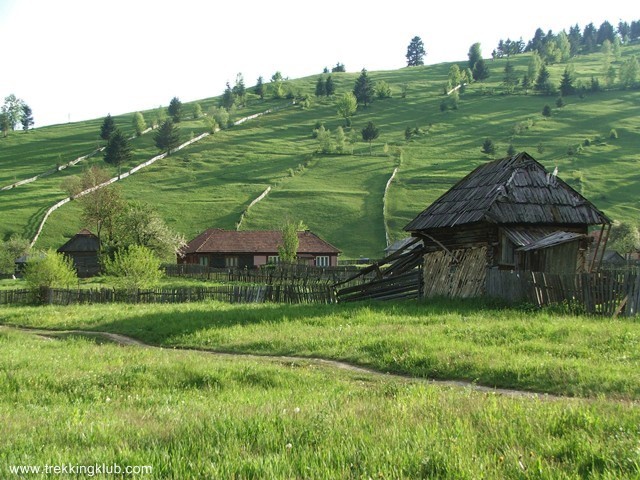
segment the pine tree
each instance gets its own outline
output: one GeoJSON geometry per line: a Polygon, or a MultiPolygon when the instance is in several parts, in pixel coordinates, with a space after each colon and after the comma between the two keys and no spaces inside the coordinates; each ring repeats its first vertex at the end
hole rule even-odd
{"type": "Polygon", "coordinates": [[[239,103],[242,107],[245,104],[246,92],[243,76],[241,73],[238,73],[236,77],[236,81],[234,86],[232,92],[235,98],[239,103]]]}
{"type": "Polygon", "coordinates": [[[254,89],[254,93],[260,97],[260,99],[264,99],[265,88],[264,87],[264,81],[262,76],[259,76],[255,87],[254,89]]]}
{"type": "Polygon", "coordinates": [[[315,91],[315,95],[318,97],[327,95],[326,94],[326,82],[323,76],[319,76],[317,81],[316,84],[315,91]]]}
{"type": "Polygon", "coordinates": [[[551,90],[550,75],[545,65],[543,65],[539,72],[535,85],[535,90],[548,94],[551,90]]]}
{"type": "Polygon", "coordinates": [[[229,110],[234,105],[235,101],[234,95],[231,87],[230,86],[229,81],[228,83],[227,81],[225,90],[222,96],[221,102],[221,106],[226,109],[229,110]]]}
{"type": "Polygon", "coordinates": [[[487,138],[483,143],[482,149],[482,153],[492,155],[496,152],[495,146],[493,142],[490,138],[487,138]]]}
{"type": "Polygon", "coordinates": [[[168,109],[168,114],[172,119],[174,123],[178,123],[181,121],[182,113],[182,103],[178,97],[173,97],[170,102],[168,109]]]}
{"type": "Polygon", "coordinates": [[[359,105],[366,107],[373,101],[374,95],[374,87],[371,81],[368,76],[366,69],[362,69],[360,76],[357,79],[354,87],[353,92],[359,105]]]}
{"type": "Polygon", "coordinates": [[[407,66],[419,66],[424,65],[423,59],[426,54],[424,47],[424,43],[419,36],[415,36],[410,42],[407,48],[406,58],[407,60],[407,66]]]}
{"type": "Polygon", "coordinates": [[[368,122],[368,124],[361,130],[363,140],[369,142],[370,152],[370,156],[372,153],[372,149],[371,144],[374,139],[378,138],[379,134],[379,130],[372,122],[368,122]]]}
{"type": "Polygon", "coordinates": [[[105,162],[113,165],[118,168],[118,176],[120,176],[121,165],[131,159],[131,146],[126,136],[120,130],[116,128],[109,139],[104,152],[104,158],[105,162]]]}
{"type": "Polygon", "coordinates": [[[171,119],[167,119],[158,129],[154,138],[155,144],[160,150],[165,151],[170,155],[171,151],[180,144],[180,136],[179,129],[175,125],[171,119]]]}
{"type": "Polygon", "coordinates": [[[114,120],[109,113],[104,119],[101,127],[100,134],[100,138],[106,141],[108,141],[111,135],[116,128],[114,120]]]}
{"type": "Polygon", "coordinates": [[[567,96],[572,94],[575,92],[575,88],[573,84],[574,79],[570,68],[567,66],[565,69],[563,74],[561,78],[560,89],[562,96],[567,96]]]}
{"type": "Polygon", "coordinates": [[[335,85],[334,83],[331,75],[328,75],[328,76],[325,83],[325,92],[326,96],[331,96],[335,94],[335,85]]]}

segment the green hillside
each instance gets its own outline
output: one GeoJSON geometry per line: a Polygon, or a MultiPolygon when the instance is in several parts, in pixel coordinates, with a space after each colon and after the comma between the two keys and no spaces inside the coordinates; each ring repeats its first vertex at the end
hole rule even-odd
{"type": "MultiPolygon", "coordinates": [[[[299,105],[286,107],[290,100],[262,100],[249,94],[247,106],[235,112],[237,118],[279,106],[285,108],[212,135],[120,182],[125,197],[141,199],[155,206],[171,226],[190,239],[206,227],[234,228],[250,202],[269,186],[272,192],[245,215],[242,229],[276,228],[287,218],[301,221],[344,252],[344,257],[379,257],[385,245],[383,210],[384,187],[396,166],[400,168],[388,194],[387,221],[392,239],[403,237],[402,226],[477,165],[492,158],[480,153],[484,138],[491,138],[498,148],[494,158],[504,157],[510,144],[518,151],[527,151],[548,168],[558,167],[559,175],[616,220],[637,222],[640,217],[640,159],[637,152],[640,145],[640,90],[614,90],[565,96],[563,108],[556,107],[556,98],[518,89],[511,96],[503,93],[502,81],[506,58],[488,62],[492,74],[486,81],[469,85],[461,96],[456,110],[440,111],[450,63],[368,73],[373,81],[385,80],[392,88],[393,98],[377,100],[354,116],[352,131],[345,131],[354,141],[352,155],[319,155],[319,143],[311,134],[318,120],[333,132],[343,121],[336,115],[335,98],[316,99],[313,94],[318,75],[287,82],[295,89],[311,96],[311,107],[304,109],[299,105]],[[380,137],[374,141],[372,156],[359,131],[371,120],[380,128],[380,137]],[[405,128],[419,127],[423,133],[405,141],[405,128]],[[551,118],[541,115],[544,105],[552,106],[551,118]],[[613,128],[619,138],[609,138],[613,128]],[[406,98],[400,94],[405,84],[406,98]]],[[[25,134],[17,132],[0,141],[0,187],[41,172],[96,149],[101,119],[44,128],[25,134]]],[[[0,238],[15,232],[32,238],[47,208],[66,196],[60,185],[67,176],[80,173],[88,164],[104,163],[100,154],[82,163],[35,182],[0,193],[0,238]]],[[[82,227],[78,206],[70,202],[50,216],[37,247],[58,246],[82,227]]],[[[597,53],[572,58],[577,82],[589,85],[592,76],[602,78],[604,54],[597,53]]],[[[134,156],[129,168],[157,154],[152,133],[133,140],[134,156]]],[[[337,95],[352,90],[357,73],[333,73],[337,95]]],[[[185,140],[208,129],[203,119],[182,121],[181,130],[185,140]]],[[[528,53],[510,58],[519,79],[527,72],[528,53]]],[[[613,63],[616,68],[631,55],[640,56],[640,45],[622,47],[622,56],[613,63]]],[[[567,64],[549,65],[552,82],[557,85],[567,64]]],[[[116,116],[116,123],[129,133],[132,115],[116,116]]],[[[217,98],[200,101],[204,111],[217,102],[217,98]]]]}

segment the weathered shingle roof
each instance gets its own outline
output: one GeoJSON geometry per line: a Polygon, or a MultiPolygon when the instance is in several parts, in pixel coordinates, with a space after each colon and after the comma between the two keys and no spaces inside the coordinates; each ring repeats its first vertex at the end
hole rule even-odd
{"type": "MultiPolygon", "coordinates": [[[[226,253],[277,254],[278,248],[282,243],[282,233],[278,231],[237,231],[218,229],[208,229],[189,242],[182,253],[226,253]]],[[[299,245],[298,254],[337,254],[341,251],[309,231],[298,232],[299,245]]]]}
{"type": "Polygon", "coordinates": [[[590,225],[610,223],[610,219],[585,198],[563,181],[550,173],[539,163],[526,153],[522,152],[516,155],[484,164],[478,167],[456,184],[421,213],[404,228],[408,231],[416,231],[437,228],[443,228],[485,221],[500,224],[590,225]]]}
{"type": "Polygon", "coordinates": [[[100,249],[100,243],[98,237],[86,229],[83,229],[68,240],[65,244],[56,250],[61,253],[68,252],[98,252],[100,249]]]}

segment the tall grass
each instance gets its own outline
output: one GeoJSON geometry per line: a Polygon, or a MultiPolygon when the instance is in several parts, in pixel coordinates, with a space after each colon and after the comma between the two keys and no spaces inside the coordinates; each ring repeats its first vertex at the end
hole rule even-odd
{"type": "Polygon", "coordinates": [[[454,388],[442,388],[418,383],[329,370],[301,362],[275,363],[216,358],[202,353],[115,346],[72,337],[50,340],[0,329],[0,411],[3,433],[0,437],[0,475],[4,478],[17,478],[9,474],[9,465],[86,464],[152,465],[154,473],[146,478],[307,478],[330,479],[359,478],[636,478],[640,473],[637,441],[640,418],[637,407],[600,400],[546,401],[503,397],[454,388]]]}
{"type": "Polygon", "coordinates": [[[57,329],[75,329],[98,330],[125,334],[146,342],[167,347],[204,348],[218,351],[333,358],[385,371],[427,378],[467,380],[488,386],[507,387],[572,396],[595,397],[602,395],[614,398],[640,400],[640,352],[640,324],[634,319],[617,320],[495,308],[476,302],[443,302],[345,305],[231,305],[220,303],[198,303],[179,305],[131,305],[0,308],[0,323],[57,329]]]}

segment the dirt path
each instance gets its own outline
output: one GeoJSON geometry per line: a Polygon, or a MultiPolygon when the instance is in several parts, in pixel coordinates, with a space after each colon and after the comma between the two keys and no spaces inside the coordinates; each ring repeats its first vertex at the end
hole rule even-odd
{"type": "Polygon", "coordinates": [[[48,340],[57,339],[70,335],[84,336],[106,340],[124,346],[130,346],[168,350],[193,351],[212,355],[223,358],[235,358],[282,363],[301,363],[312,364],[328,368],[369,375],[379,378],[398,379],[425,383],[442,386],[470,389],[475,391],[511,397],[540,399],[545,400],[556,400],[574,398],[529,391],[503,388],[496,388],[479,385],[469,381],[451,380],[439,380],[394,373],[387,373],[356,365],[347,362],[314,357],[291,356],[226,352],[190,347],[165,347],[149,344],[124,335],[109,332],[74,330],[52,330],[0,325],[0,330],[13,330],[29,333],[48,340]]]}

